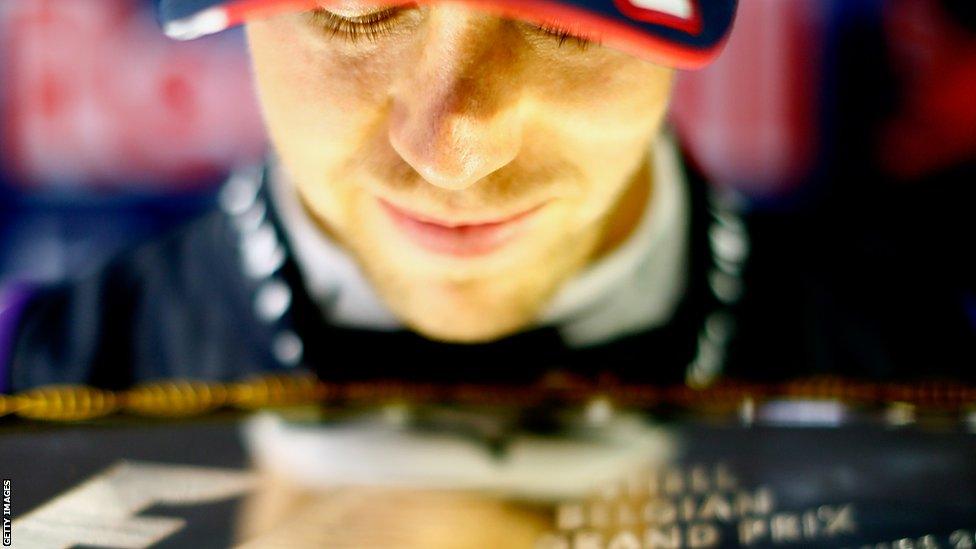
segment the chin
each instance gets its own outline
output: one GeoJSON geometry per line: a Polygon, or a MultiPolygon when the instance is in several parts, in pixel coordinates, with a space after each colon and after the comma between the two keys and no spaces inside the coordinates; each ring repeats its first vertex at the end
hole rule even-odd
{"type": "Polygon", "coordinates": [[[516,318],[500,318],[496,315],[491,313],[476,315],[454,315],[435,318],[412,319],[408,318],[402,319],[407,326],[416,333],[428,339],[447,343],[464,344],[474,344],[489,343],[507,337],[525,329],[531,325],[532,317],[516,318]]]}
{"type": "Polygon", "coordinates": [[[428,339],[444,343],[455,344],[463,344],[470,345],[491,343],[512,335],[520,330],[514,329],[506,331],[500,331],[495,327],[487,327],[483,329],[462,330],[450,329],[443,330],[436,328],[432,329],[416,326],[411,326],[414,332],[428,339]]]}
{"type": "Polygon", "coordinates": [[[534,327],[539,314],[564,279],[578,271],[588,257],[597,231],[587,232],[580,237],[568,236],[563,224],[540,224],[531,233],[505,247],[479,257],[454,257],[433,253],[401,240],[396,232],[377,231],[359,259],[381,298],[405,326],[422,336],[435,341],[470,344],[491,342],[534,327]]]}

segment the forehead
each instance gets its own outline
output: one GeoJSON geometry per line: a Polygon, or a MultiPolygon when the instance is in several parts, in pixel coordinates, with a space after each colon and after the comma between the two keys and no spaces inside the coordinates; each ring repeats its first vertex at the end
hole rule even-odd
{"type": "MultiPolygon", "coordinates": [[[[602,43],[653,62],[679,68],[699,68],[718,54],[731,27],[736,7],[736,0],[460,0],[466,4],[507,17],[543,24],[562,24],[599,38],[602,43]]],[[[267,17],[283,12],[324,8],[338,12],[342,15],[355,16],[384,5],[404,3],[404,0],[383,0],[376,2],[357,0],[156,0],[159,18],[167,34],[178,39],[189,39],[216,32],[252,19],[267,17]]],[[[421,0],[413,4],[429,4],[439,0],[421,0]]]]}

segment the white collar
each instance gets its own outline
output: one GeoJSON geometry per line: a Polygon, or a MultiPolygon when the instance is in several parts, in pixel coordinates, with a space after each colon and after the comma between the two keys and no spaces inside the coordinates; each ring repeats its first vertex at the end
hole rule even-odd
{"type": "MultiPolygon", "coordinates": [[[[689,208],[686,184],[674,140],[666,132],[653,146],[653,188],[638,226],[627,239],[611,252],[566,282],[540,316],[539,325],[557,325],[563,338],[571,346],[593,345],[662,324],[670,318],[684,290],[687,253],[689,208]]],[[[294,188],[280,169],[274,169],[271,178],[271,194],[310,296],[323,306],[323,313],[332,324],[345,327],[391,331],[404,327],[378,296],[352,257],[322,232],[305,211],[294,188]]]]}

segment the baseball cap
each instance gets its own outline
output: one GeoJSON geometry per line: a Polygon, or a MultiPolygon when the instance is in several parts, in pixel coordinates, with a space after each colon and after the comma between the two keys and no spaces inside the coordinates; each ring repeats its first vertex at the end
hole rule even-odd
{"type": "MultiPolygon", "coordinates": [[[[573,29],[597,38],[601,43],[654,62],[685,69],[697,68],[706,64],[719,53],[732,24],[737,0],[462,0],[477,7],[496,12],[500,15],[541,24],[571,24],[573,29]]],[[[186,40],[217,32],[255,18],[269,17],[282,12],[328,8],[330,4],[338,4],[339,0],[156,0],[158,16],[166,34],[174,38],[186,40]]],[[[386,0],[383,4],[404,3],[403,0],[386,0]]],[[[429,3],[434,0],[423,0],[418,3],[429,3]]]]}

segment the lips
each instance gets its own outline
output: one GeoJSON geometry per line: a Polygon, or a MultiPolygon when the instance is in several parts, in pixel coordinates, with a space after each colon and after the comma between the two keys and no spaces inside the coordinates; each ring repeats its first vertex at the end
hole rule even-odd
{"type": "Polygon", "coordinates": [[[521,234],[530,218],[544,206],[543,204],[510,216],[475,222],[438,219],[405,210],[383,200],[379,200],[383,208],[403,234],[415,243],[426,249],[437,253],[462,257],[484,255],[499,249],[513,240],[521,234]]]}

